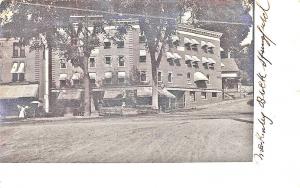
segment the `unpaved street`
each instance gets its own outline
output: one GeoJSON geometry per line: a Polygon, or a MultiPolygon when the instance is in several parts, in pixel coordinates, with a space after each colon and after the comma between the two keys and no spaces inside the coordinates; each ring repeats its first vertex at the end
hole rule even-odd
{"type": "Polygon", "coordinates": [[[135,117],[122,117],[91,119],[82,119],[48,122],[38,121],[34,123],[0,124],[0,162],[190,162],[213,161],[252,161],[252,148],[253,108],[247,105],[247,100],[239,100],[231,103],[208,107],[203,109],[185,112],[179,112],[168,114],[151,115],[135,117]]]}

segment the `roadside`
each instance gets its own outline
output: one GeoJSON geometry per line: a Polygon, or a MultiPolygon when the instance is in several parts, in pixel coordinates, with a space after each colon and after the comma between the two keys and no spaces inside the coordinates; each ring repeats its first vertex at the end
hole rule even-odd
{"type": "Polygon", "coordinates": [[[4,119],[0,119],[0,126],[9,125],[13,124],[16,125],[25,124],[29,124],[33,123],[35,124],[53,122],[61,121],[84,120],[94,120],[101,119],[118,118],[123,117],[121,118],[132,117],[146,117],[150,115],[150,116],[154,114],[159,115],[171,114],[175,114],[179,112],[187,112],[198,111],[206,109],[212,107],[235,103],[243,101],[248,101],[253,98],[251,97],[246,97],[246,98],[231,100],[222,101],[217,103],[213,103],[199,106],[195,108],[187,109],[177,109],[173,111],[167,112],[160,112],[156,113],[152,112],[151,113],[120,115],[100,116],[96,114],[93,115],[88,117],[82,116],[75,116],[55,117],[51,117],[33,118],[21,119],[17,117],[8,117],[4,119]]]}

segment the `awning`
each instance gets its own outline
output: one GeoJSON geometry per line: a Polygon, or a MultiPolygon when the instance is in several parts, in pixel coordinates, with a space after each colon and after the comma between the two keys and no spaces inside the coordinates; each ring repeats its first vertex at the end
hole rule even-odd
{"type": "Polygon", "coordinates": [[[124,72],[118,72],[118,78],[125,78],[126,73],[124,72]]]}
{"type": "Polygon", "coordinates": [[[104,97],[102,98],[107,99],[114,99],[123,98],[123,91],[119,90],[106,90],[104,93],[104,97]]]}
{"type": "Polygon", "coordinates": [[[96,73],[89,73],[90,80],[91,79],[96,80],[96,73]]]}
{"type": "Polygon", "coordinates": [[[216,61],[214,59],[210,58],[208,58],[210,64],[216,64],[216,61]]]}
{"type": "Polygon", "coordinates": [[[198,57],[194,56],[192,56],[193,61],[196,62],[201,62],[201,61],[198,57]]]}
{"type": "Polygon", "coordinates": [[[185,55],[185,61],[193,61],[194,59],[189,55],[185,55]]]}
{"type": "Polygon", "coordinates": [[[146,50],[140,50],[140,56],[146,56],[146,50]]]}
{"type": "Polygon", "coordinates": [[[224,50],[221,46],[220,48],[220,51],[223,52],[224,52],[224,50]]]}
{"type": "Polygon", "coordinates": [[[103,42],[106,43],[110,43],[110,40],[106,38],[105,38],[103,42]]]}
{"type": "Polygon", "coordinates": [[[226,66],[222,63],[221,62],[221,67],[225,67],[226,66]]]}
{"type": "Polygon", "coordinates": [[[37,98],[38,92],[38,84],[32,84],[28,85],[0,85],[0,99],[9,99],[26,98],[37,98]]]}
{"type": "Polygon", "coordinates": [[[166,89],[165,88],[163,89],[158,89],[159,95],[162,96],[169,98],[171,98],[175,99],[177,97],[171,93],[166,89]]]}
{"type": "Polygon", "coordinates": [[[208,81],[208,79],[203,73],[199,72],[195,72],[194,75],[194,82],[199,81],[208,81]]]}
{"type": "Polygon", "coordinates": [[[57,100],[81,100],[81,91],[79,90],[63,90],[65,91],[61,91],[58,96],[57,100]]]}
{"type": "Polygon", "coordinates": [[[216,46],[210,42],[207,43],[207,44],[209,48],[214,48],[216,46]]]}
{"type": "MultiPolygon", "coordinates": [[[[137,96],[140,97],[151,97],[152,95],[152,87],[139,87],[137,90],[137,96]]],[[[163,96],[169,98],[176,98],[176,96],[171,93],[165,88],[164,89],[158,88],[158,90],[159,96],[163,96]]]]}
{"type": "Polygon", "coordinates": [[[202,63],[209,63],[209,62],[208,58],[204,57],[202,57],[202,63]]]}
{"type": "Polygon", "coordinates": [[[207,43],[205,41],[201,41],[201,47],[203,47],[207,46],[207,43]]]}
{"type": "Polygon", "coordinates": [[[167,59],[174,59],[175,58],[172,54],[171,52],[166,52],[167,59]]]}
{"type": "Polygon", "coordinates": [[[172,37],[171,35],[172,41],[173,42],[179,41],[179,37],[175,35],[173,35],[172,37]]]}
{"type": "Polygon", "coordinates": [[[184,44],[192,44],[192,41],[189,39],[185,37],[184,40],[184,44]]]}
{"type": "Polygon", "coordinates": [[[222,73],[221,76],[223,78],[238,78],[238,73],[222,73]]]}
{"type": "Polygon", "coordinates": [[[80,73],[74,73],[72,76],[72,80],[79,80],[80,78],[80,73]]]}
{"type": "Polygon", "coordinates": [[[174,58],[177,59],[182,59],[182,57],[177,53],[173,53],[174,58]]]}
{"type": "Polygon", "coordinates": [[[110,79],[108,78],[112,78],[112,72],[105,72],[104,76],[106,77],[104,78],[110,79]]]}
{"type": "Polygon", "coordinates": [[[15,64],[14,62],[11,70],[11,73],[17,73],[18,67],[18,63],[15,62],[15,64]]]}
{"type": "Polygon", "coordinates": [[[67,78],[67,74],[60,74],[59,79],[60,80],[66,80],[67,78]]]}
{"type": "Polygon", "coordinates": [[[199,45],[200,44],[197,40],[193,39],[191,39],[192,45],[199,45]]]}
{"type": "Polygon", "coordinates": [[[19,67],[17,73],[24,73],[25,69],[25,63],[23,62],[22,61],[19,65],[19,67]]]}

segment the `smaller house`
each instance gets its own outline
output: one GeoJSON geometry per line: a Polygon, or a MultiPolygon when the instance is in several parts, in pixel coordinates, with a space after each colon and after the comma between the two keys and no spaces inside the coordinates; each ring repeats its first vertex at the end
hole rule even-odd
{"type": "Polygon", "coordinates": [[[231,94],[238,93],[240,92],[241,84],[241,80],[239,75],[239,71],[240,71],[238,67],[235,59],[231,58],[224,58],[226,59],[222,59],[221,70],[222,83],[222,87],[224,94],[231,94]]]}

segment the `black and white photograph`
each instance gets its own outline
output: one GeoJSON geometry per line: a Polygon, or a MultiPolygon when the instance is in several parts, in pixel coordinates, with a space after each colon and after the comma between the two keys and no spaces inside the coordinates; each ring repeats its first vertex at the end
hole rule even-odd
{"type": "Polygon", "coordinates": [[[179,163],[202,162],[253,162],[253,129],[254,93],[253,86],[254,78],[253,1],[248,0],[65,0],[1,0],[0,22],[0,163],[179,163]]]}

